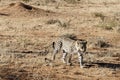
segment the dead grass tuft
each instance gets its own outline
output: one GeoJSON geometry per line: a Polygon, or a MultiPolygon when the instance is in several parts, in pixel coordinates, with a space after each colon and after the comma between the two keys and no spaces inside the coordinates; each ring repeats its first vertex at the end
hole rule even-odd
{"type": "Polygon", "coordinates": [[[103,22],[105,18],[105,15],[104,14],[99,12],[95,12],[94,14],[93,12],[93,16],[97,18],[99,17],[103,22]]]}
{"type": "Polygon", "coordinates": [[[25,2],[27,2],[25,3],[32,1],[30,0],[21,0],[25,2]]]}
{"type": "Polygon", "coordinates": [[[63,0],[69,4],[75,4],[80,2],[82,0],[63,0]]]}
{"type": "Polygon", "coordinates": [[[46,24],[51,24],[60,23],[60,20],[57,20],[51,19],[47,21],[46,24]]]}
{"type": "Polygon", "coordinates": [[[71,20],[67,21],[68,22],[61,20],[55,19],[51,19],[47,21],[46,24],[58,24],[58,26],[64,28],[68,28],[70,25],[71,20]]]}
{"type": "Polygon", "coordinates": [[[96,12],[95,14],[94,12],[94,15],[97,19],[98,17],[103,21],[101,22],[96,26],[102,28],[106,30],[117,30],[115,31],[119,32],[119,28],[118,28],[120,25],[119,20],[120,22],[119,14],[118,16],[119,13],[114,14],[114,16],[105,16],[101,13],[96,12]]]}
{"type": "Polygon", "coordinates": [[[94,45],[101,48],[109,47],[111,45],[106,42],[102,40],[98,40],[96,44],[94,45]]]}

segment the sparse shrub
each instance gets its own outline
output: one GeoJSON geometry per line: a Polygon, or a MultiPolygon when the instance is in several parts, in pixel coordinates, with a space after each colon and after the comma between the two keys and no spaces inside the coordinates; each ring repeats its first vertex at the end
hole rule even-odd
{"type": "Polygon", "coordinates": [[[45,0],[45,4],[51,3],[55,3],[57,1],[55,0],[45,0]]]}
{"type": "Polygon", "coordinates": [[[55,20],[51,19],[47,21],[46,24],[54,24],[58,23],[58,26],[65,28],[67,28],[70,24],[71,20],[70,20],[67,22],[66,22],[59,20],[55,20]]]}
{"type": "Polygon", "coordinates": [[[30,2],[30,0],[21,0],[27,3],[28,2],[30,2]]]}
{"type": "Polygon", "coordinates": [[[101,48],[108,47],[110,46],[108,43],[102,40],[98,40],[96,44],[94,45],[101,48]]]}
{"type": "Polygon", "coordinates": [[[112,16],[104,16],[103,14],[99,13],[94,13],[95,18],[96,17],[100,17],[102,21],[103,22],[101,22],[96,26],[102,28],[106,30],[112,30],[116,28],[118,26],[120,26],[119,20],[117,16],[116,15],[112,16]]]}
{"type": "Polygon", "coordinates": [[[63,0],[66,2],[70,4],[80,3],[78,2],[81,0],[63,0]]]}
{"type": "Polygon", "coordinates": [[[89,41],[88,45],[89,43],[89,47],[96,48],[97,47],[98,48],[102,48],[111,47],[112,45],[108,42],[107,42],[105,38],[97,37],[93,38],[93,37],[87,40],[89,41]]]}
{"type": "Polygon", "coordinates": [[[105,15],[102,14],[104,13],[95,12],[93,15],[95,17],[99,17],[103,22],[105,18],[105,15]]]}
{"type": "Polygon", "coordinates": [[[64,28],[68,28],[70,25],[71,20],[70,20],[66,22],[62,21],[59,22],[59,26],[64,28]]]}
{"type": "Polygon", "coordinates": [[[102,23],[97,26],[106,30],[113,30],[114,24],[112,23],[102,23]]]}
{"type": "Polygon", "coordinates": [[[68,24],[64,22],[59,22],[59,26],[64,27],[64,28],[68,26],[68,24]]]}
{"type": "Polygon", "coordinates": [[[111,20],[109,21],[105,21],[99,24],[97,27],[100,27],[107,30],[113,30],[113,28],[118,26],[119,25],[115,20],[111,20]]]}
{"type": "Polygon", "coordinates": [[[59,20],[55,20],[51,19],[47,21],[46,24],[51,24],[60,23],[60,21],[59,20]]]}

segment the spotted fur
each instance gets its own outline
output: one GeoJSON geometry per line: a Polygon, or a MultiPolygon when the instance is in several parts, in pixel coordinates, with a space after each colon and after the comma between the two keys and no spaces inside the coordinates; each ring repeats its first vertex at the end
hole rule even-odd
{"type": "Polygon", "coordinates": [[[54,62],[56,54],[61,50],[63,51],[63,54],[62,59],[63,63],[66,63],[67,65],[71,65],[71,59],[73,54],[77,53],[78,55],[79,60],[81,69],[83,66],[83,55],[86,51],[86,47],[87,41],[83,40],[76,39],[72,39],[64,37],[62,37],[53,42],[53,54],[52,59],[54,62]],[[66,58],[68,55],[68,59],[66,58]]]}

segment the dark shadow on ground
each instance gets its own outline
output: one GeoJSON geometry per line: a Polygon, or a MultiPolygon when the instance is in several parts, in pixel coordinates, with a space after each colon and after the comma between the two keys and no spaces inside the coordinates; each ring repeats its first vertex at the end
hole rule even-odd
{"type": "Polygon", "coordinates": [[[113,68],[111,69],[119,68],[120,70],[120,64],[108,63],[101,62],[97,63],[93,63],[96,64],[100,67],[113,68]]]}
{"type": "Polygon", "coordinates": [[[88,64],[85,66],[88,68],[97,66],[95,67],[101,67],[114,69],[119,68],[120,70],[120,64],[109,63],[101,62],[96,63],[98,62],[94,63],[88,64]]]}
{"type": "Polygon", "coordinates": [[[9,16],[9,14],[1,13],[0,14],[2,16],[9,16]]]}

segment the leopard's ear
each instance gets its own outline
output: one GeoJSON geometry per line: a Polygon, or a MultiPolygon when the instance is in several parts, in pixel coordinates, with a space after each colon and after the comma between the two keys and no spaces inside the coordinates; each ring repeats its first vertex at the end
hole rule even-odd
{"type": "Polygon", "coordinates": [[[87,41],[85,39],[84,44],[87,44],[87,41]]]}
{"type": "Polygon", "coordinates": [[[83,40],[79,40],[79,43],[82,44],[85,42],[83,40]]]}
{"type": "Polygon", "coordinates": [[[87,44],[87,41],[85,40],[80,40],[79,42],[82,44],[87,44]]]}

